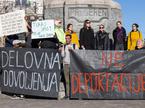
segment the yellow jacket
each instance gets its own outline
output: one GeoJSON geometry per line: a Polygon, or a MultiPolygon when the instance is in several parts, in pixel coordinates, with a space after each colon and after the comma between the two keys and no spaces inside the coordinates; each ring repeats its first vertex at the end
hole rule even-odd
{"type": "Polygon", "coordinates": [[[78,35],[77,36],[76,32],[74,32],[71,34],[70,32],[66,31],[65,33],[66,35],[69,34],[72,36],[71,42],[72,44],[76,44],[78,47],[79,49],[80,45],[78,35]]]}
{"type": "Polygon", "coordinates": [[[140,38],[142,40],[143,39],[142,34],[141,32],[137,31],[135,32],[130,32],[128,35],[128,48],[126,48],[130,51],[131,50],[135,50],[136,44],[137,46],[137,42],[140,38]]]}

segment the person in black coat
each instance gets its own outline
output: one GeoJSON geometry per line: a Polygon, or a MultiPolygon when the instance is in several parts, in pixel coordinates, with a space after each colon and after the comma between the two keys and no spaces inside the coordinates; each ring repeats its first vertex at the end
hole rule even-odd
{"type": "Polygon", "coordinates": [[[93,50],[94,50],[94,31],[91,27],[91,22],[89,20],[85,20],[84,25],[84,26],[80,31],[80,46],[82,49],[93,50]]]}
{"type": "Polygon", "coordinates": [[[95,40],[95,49],[98,50],[109,50],[110,49],[110,45],[109,40],[110,42],[109,37],[109,33],[107,33],[104,29],[104,25],[101,24],[99,27],[99,31],[96,33],[95,40]]]}
{"type": "Polygon", "coordinates": [[[113,31],[114,45],[115,50],[124,50],[125,48],[125,41],[126,35],[126,31],[124,27],[122,27],[122,22],[120,21],[119,20],[116,24],[117,26],[115,30],[113,31]]]}

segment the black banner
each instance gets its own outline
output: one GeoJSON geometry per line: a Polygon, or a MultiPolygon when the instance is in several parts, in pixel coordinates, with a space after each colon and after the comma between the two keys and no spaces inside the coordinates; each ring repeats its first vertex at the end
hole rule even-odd
{"type": "Polygon", "coordinates": [[[30,95],[35,96],[48,97],[57,98],[58,97],[60,74],[60,57],[59,53],[55,50],[41,49],[0,49],[1,51],[0,55],[0,59],[2,71],[2,92],[12,93],[17,94],[30,95]]]}
{"type": "Polygon", "coordinates": [[[93,51],[81,50],[77,50],[75,51],[71,51],[71,67],[70,71],[71,87],[71,98],[80,99],[145,99],[145,50],[132,51],[130,52],[124,51],[126,52],[120,51],[93,51]]]}

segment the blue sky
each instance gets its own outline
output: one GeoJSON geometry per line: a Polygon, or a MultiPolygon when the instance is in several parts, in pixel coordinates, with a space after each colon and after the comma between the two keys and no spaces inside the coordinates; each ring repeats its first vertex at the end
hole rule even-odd
{"type": "Polygon", "coordinates": [[[142,33],[145,39],[145,0],[115,0],[120,3],[122,8],[122,12],[123,24],[127,31],[127,33],[131,31],[131,25],[134,23],[138,23],[140,27],[139,28],[139,29],[142,33]]]}

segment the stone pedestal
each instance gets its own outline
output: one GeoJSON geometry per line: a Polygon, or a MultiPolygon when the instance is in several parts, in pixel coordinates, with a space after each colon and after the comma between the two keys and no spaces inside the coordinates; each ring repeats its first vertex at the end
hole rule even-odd
{"type": "MultiPolygon", "coordinates": [[[[104,24],[106,28],[105,27],[106,31],[110,33],[110,38],[112,38],[112,32],[115,27],[116,27],[116,23],[117,21],[122,19],[121,16],[121,9],[119,4],[113,0],[31,0],[32,4],[34,3],[34,6],[27,7],[23,8],[26,9],[26,13],[29,15],[33,14],[38,16],[43,17],[43,11],[45,19],[53,19],[60,18],[62,19],[64,24],[64,28],[66,29],[66,25],[71,22],[74,26],[74,31],[75,31],[79,34],[80,29],[84,26],[83,25],[84,20],[88,19],[92,21],[92,26],[95,32],[99,31],[98,30],[98,26],[101,24],[104,24]],[[43,10],[44,8],[44,12],[43,10]]],[[[18,10],[13,5],[12,8],[8,9],[9,11],[18,10]]],[[[13,1],[15,0],[10,0],[13,1]]],[[[19,10],[19,5],[18,8],[19,10]]]]}
{"type": "Polygon", "coordinates": [[[52,19],[59,18],[63,19],[63,21],[65,26],[65,28],[68,23],[72,23],[74,26],[74,32],[75,30],[78,34],[81,27],[82,29],[84,21],[84,20],[88,19],[92,21],[92,26],[95,32],[99,31],[98,30],[98,26],[101,24],[104,24],[106,28],[106,31],[110,33],[110,38],[112,38],[112,34],[111,36],[113,30],[116,26],[116,23],[117,21],[122,19],[121,16],[121,9],[119,4],[118,3],[111,0],[78,0],[80,1],[74,0],[56,0],[50,1],[52,0],[48,0],[44,2],[46,7],[45,10],[45,18],[48,19],[52,19]]]}

